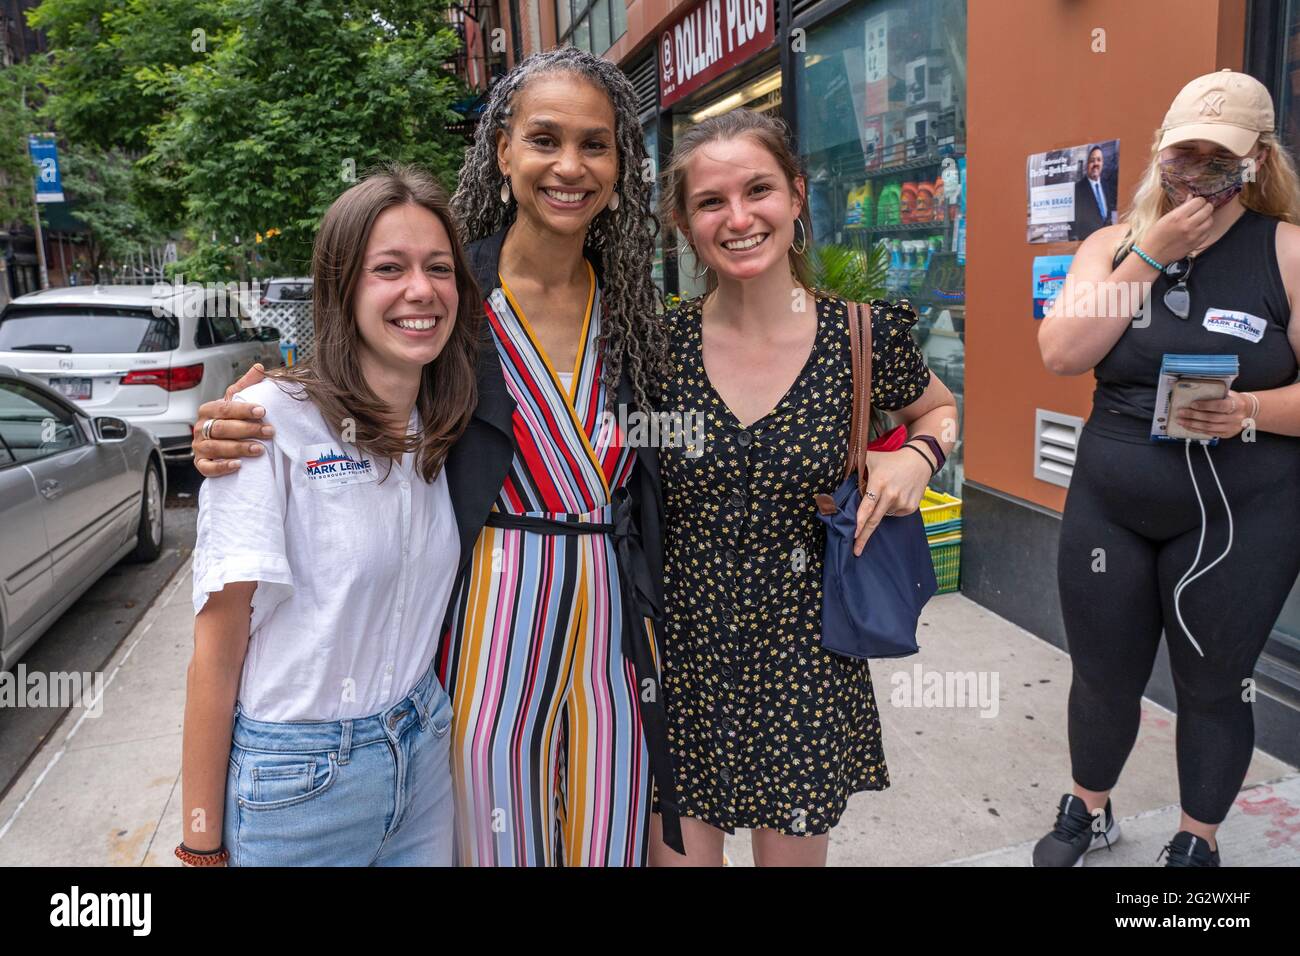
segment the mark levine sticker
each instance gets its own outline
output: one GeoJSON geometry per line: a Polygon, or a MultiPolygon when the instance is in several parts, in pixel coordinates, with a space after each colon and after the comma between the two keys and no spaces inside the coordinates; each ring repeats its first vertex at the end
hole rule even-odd
{"type": "Polygon", "coordinates": [[[1267,327],[1267,320],[1245,312],[1220,309],[1208,309],[1203,320],[1203,327],[1211,331],[1231,335],[1256,343],[1260,341],[1267,327]]]}
{"type": "Polygon", "coordinates": [[[358,453],[352,454],[331,443],[322,443],[305,446],[302,452],[306,473],[310,483],[318,487],[337,487],[374,481],[377,477],[372,461],[358,453]]]}

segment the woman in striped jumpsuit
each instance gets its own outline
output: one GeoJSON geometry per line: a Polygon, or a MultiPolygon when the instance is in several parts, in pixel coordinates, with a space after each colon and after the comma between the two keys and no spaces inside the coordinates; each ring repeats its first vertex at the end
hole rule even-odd
{"type": "Polygon", "coordinates": [[[663,348],[650,272],[649,185],[640,175],[644,150],[631,86],[614,65],[571,47],[531,57],[494,87],[453,199],[485,299],[487,330],[480,363],[480,411],[448,462],[450,481],[479,493],[486,520],[451,603],[438,671],[453,701],[453,778],[457,793],[457,850],[461,865],[642,865],[646,859],[653,769],[662,792],[671,778],[654,643],[654,620],[662,606],[658,474],[653,449],[627,447],[616,408],[646,408],[645,392],[663,348]],[[541,259],[557,284],[572,276],[569,296],[547,297],[546,282],[526,270],[541,259]]]}
{"type": "MultiPolygon", "coordinates": [[[[682,853],[672,779],[655,641],[663,606],[662,496],[654,448],[630,446],[616,423],[650,408],[647,392],[666,375],[666,347],[651,270],[655,239],[650,180],[633,87],[616,65],[570,46],[531,56],[493,86],[452,201],[487,314],[477,364],[478,400],[469,423],[444,464],[460,537],[461,563],[438,653],[438,675],[453,701],[452,773],[457,799],[457,856],[462,865],[642,865],[646,861],[653,785],[657,790],[665,843],[682,853]]],[[[228,440],[259,435],[248,405],[212,402],[201,408],[194,446],[198,468],[211,478],[227,473],[253,443],[228,440]]],[[[237,387],[255,384],[252,372],[237,387]]]]}

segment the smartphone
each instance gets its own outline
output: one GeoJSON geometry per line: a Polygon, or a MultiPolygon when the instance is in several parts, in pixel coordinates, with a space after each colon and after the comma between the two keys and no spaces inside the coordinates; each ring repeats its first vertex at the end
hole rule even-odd
{"type": "Polygon", "coordinates": [[[1180,410],[1187,407],[1189,403],[1204,399],[1225,399],[1228,390],[1226,384],[1220,379],[1179,378],[1174,384],[1170,397],[1167,433],[1170,437],[1198,440],[1208,440],[1216,437],[1209,434],[1190,430],[1180,425],[1177,420],[1180,410]]]}

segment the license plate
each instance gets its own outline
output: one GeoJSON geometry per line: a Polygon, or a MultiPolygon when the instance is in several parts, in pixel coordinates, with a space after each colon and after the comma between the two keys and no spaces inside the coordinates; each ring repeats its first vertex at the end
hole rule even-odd
{"type": "Polygon", "coordinates": [[[50,379],[50,386],[68,398],[74,400],[89,400],[92,395],[92,378],[55,377],[50,379]]]}

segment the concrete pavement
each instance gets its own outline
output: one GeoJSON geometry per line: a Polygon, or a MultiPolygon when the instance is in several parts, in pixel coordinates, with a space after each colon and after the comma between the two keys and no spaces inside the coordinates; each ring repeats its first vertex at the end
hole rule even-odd
{"type": "MultiPolygon", "coordinates": [[[[830,842],[831,865],[1026,865],[1032,843],[1051,825],[1059,797],[1070,785],[1065,739],[1065,707],[1070,671],[1067,655],[956,593],[932,599],[923,618],[920,656],[872,665],[892,786],[887,791],[855,795],[830,842]]],[[[106,666],[103,714],[95,719],[75,710],[61,723],[0,804],[0,865],[178,866],[170,852],[180,839],[180,764],[185,675],[191,648],[190,566],[187,561],[106,666]]],[[[1124,836],[1113,852],[1091,853],[1087,865],[1152,865],[1178,821],[1173,715],[1145,700],[1139,740],[1113,798],[1124,836]]],[[[1220,834],[1224,865],[1300,865],[1300,772],[1256,750],[1247,782],[1220,834]]],[[[727,840],[727,855],[734,866],[751,863],[748,835],[742,832],[727,840]]]]}

